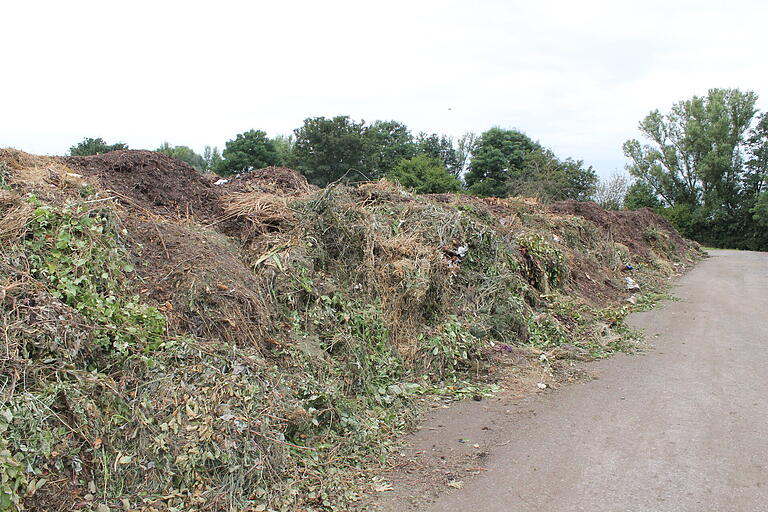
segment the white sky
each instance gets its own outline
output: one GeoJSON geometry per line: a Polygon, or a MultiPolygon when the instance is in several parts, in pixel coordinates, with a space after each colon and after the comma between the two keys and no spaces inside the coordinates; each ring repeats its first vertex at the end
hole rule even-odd
{"type": "Polygon", "coordinates": [[[128,143],[131,148],[155,148],[164,141],[201,151],[206,144],[222,147],[227,140],[250,128],[261,129],[272,135],[292,132],[306,117],[346,114],[360,120],[393,119],[406,123],[412,130],[456,134],[497,126],[520,129],[563,157],[582,158],[604,176],[623,168],[622,141],[637,136],[637,122],[654,107],[665,111],[675,102],[714,87],[738,87],[766,95],[758,102],[764,109],[768,95],[768,69],[765,65],[767,1],[501,1],[485,0],[292,1],[60,1],[3,1],[0,35],[0,147],[9,146],[39,154],[63,154],[86,135],[128,143]]]}

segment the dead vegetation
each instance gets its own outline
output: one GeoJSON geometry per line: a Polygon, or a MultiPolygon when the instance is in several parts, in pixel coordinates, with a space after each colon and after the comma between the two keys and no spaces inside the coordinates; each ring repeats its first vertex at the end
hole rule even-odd
{"type": "MultiPolygon", "coordinates": [[[[413,395],[476,392],[494,381],[498,366],[519,364],[521,352],[547,361],[541,371],[568,372],[558,361],[599,357],[634,346],[621,321],[631,308],[625,277],[632,277],[648,292],[660,291],[663,282],[697,257],[697,250],[649,211],[608,214],[592,205],[555,205],[550,209],[526,199],[486,200],[460,195],[416,196],[386,181],[318,190],[291,169],[261,169],[220,183],[168,157],[149,152],[121,151],[93,157],[57,159],[0,150],[0,339],[4,344],[0,358],[0,413],[2,489],[9,497],[0,510],[94,510],[100,505],[131,510],[342,510],[355,496],[352,475],[362,476],[362,463],[383,457],[389,439],[409,423],[413,395]]],[[[650,300],[637,293],[639,307],[650,300]]]]}

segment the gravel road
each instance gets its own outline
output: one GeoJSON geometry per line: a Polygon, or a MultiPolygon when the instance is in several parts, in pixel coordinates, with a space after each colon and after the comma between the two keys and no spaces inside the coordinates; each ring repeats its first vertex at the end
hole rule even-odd
{"type": "Polygon", "coordinates": [[[484,462],[484,471],[458,489],[447,488],[430,504],[423,504],[417,509],[436,512],[579,511],[643,512],[768,511],[768,252],[710,251],[711,256],[679,280],[672,293],[681,300],[667,303],[658,310],[631,315],[630,324],[644,329],[654,348],[644,355],[618,356],[596,364],[599,379],[567,387],[526,404],[528,414],[508,414],[504,424],[493,426],[503,437],[484,462]]]}

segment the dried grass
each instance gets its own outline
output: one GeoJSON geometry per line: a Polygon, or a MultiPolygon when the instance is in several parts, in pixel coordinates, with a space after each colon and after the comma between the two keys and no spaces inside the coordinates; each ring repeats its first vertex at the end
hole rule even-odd
{"type": "Polygon", "coordinates": [[[54,191],[59,194],[66,194],[78,190],[87,183],[83,176],[75,172],[58,158],[33,155],[10,148],[0,149],[0,163],[4,163],[11,172],[8,180],[10,187],[22,190],[50,193],[54,191]]]}
{"type": "Polygon", "coordinates": [[[19,238],[23,234],[25,227],[33,212],[33,207],[15,193],[7,190],[0,189],[0,241],[8,241],[19,238]]]}
{"type": "Polygon", "coordinates": [[[222,200],[223,208],[227,217],[244,220],[247,224],[247,233],[249,237],[280,229],[294,222],[296,217],[288,207],[288,197],[260,192],[238,192],[225,196],[222,200]]]}

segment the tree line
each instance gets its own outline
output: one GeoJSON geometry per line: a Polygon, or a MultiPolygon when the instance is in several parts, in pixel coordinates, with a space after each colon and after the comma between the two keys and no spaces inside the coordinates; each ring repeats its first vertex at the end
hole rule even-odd
{"type": "MultiPolygon", "coordinates": [[[[623,144],[628,174],[618,173],[600,182],[591,166],[571,158],[563,159],[521,131],[494,127],[480,134],[468,133],[458,138],[436,133],[413,135],[405,124],[395,121],[378,121],[368,124],[345,116],[308,118],[291,134],[271,138],[262,130],[249,130],[228,141],[222,151],[208,145],[201,156],[186,146],[162,145],[156,150],[186,162],[197,169],[226,176],[268,166],[288,166],[304,174],[309,182],[323,187],[333,182],[371,180],[387,177],[419,193],[464,192],[486,197],[530,196],[545,202],[566,199],[593,200],[608,210],[651,208],[671,221],[684,236],[715,247],[768,250],[768,114],[756,109],[757,94],[736,89],[711,89],[706,95],[677,102],[666,114],[654,109],[638,125],[643,140],[631,139],[623,144]]],[[[87,138],[69,150],[73,156],[128,148],[124,143],[108,144],[101,139],[87,138]]]]}
{"type": "MultiPolygon", "coordinates": [[[[320,186],[339,181],[366,181],[386,177],[420,193],[466,192],[485,197],[532,196],[544,201],[567,199],[585,200],[593,195],[598,179],[594,170],[581,161],[570,158],[560,159],[554,153],[519,130],[492,128],[480,134],[467,133],[458,138],[436,133],[421,133],[414,135],[405,124],[395,121],[376,121],[370,124],[352,119],[348,116],[307,118],[292,134],[271,138],[263,131],[254,129],[237,135],[219,152],[218,148],[207,146],[202,156],[186,146],[173,146],[166,142],[155,150],[186,162],[196,169],[227,176],[269,166],[284,166],[293,168],[305,175],[310,183],[320,186]]],[[[70,155],[86,155],[128,148],[124,143],[108,144],[102,139],[87,138],[70,149],[70,155]]]]}

